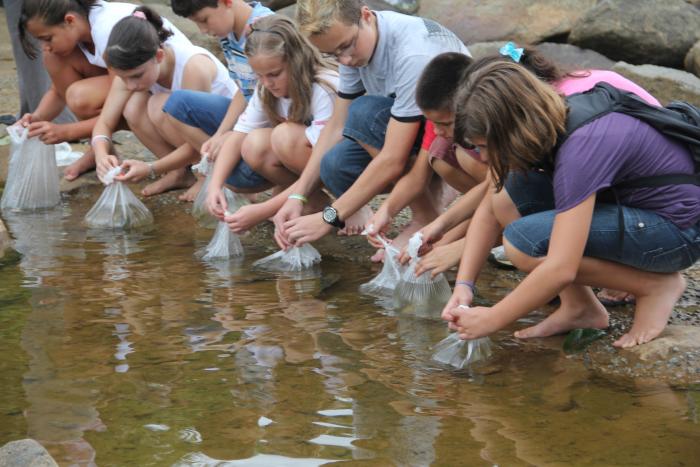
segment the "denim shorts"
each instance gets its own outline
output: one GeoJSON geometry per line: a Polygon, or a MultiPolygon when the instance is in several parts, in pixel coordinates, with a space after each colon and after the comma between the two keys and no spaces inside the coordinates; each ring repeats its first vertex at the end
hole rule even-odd
{"type": "MultiPolygon", "coordinates": [[[[350,105],[343,132],[344,138],[326,153],[321,161],[320,176],[323,183],[334,196],[338,197],[348,190],[371,162],[372,158],[359,143],[379,149],[383,147],[394,99],[389,97],[365,95],[354,99],[350,105]]],[[[422,138],[422,127],[410,153],[415,154],[419,151],[422,138]]]]}
{"type": "MultiPolygon", "coordinates": [[[[210,137],[217,131],[229,108],[232,99],[222,96],[199,91],[185,90],[176,90],[171,93],[162,110],[177,120],[189,126],[201,129],[210,137]]],[[[264,188],[271,185],[266,179],[254,171],[242,158],[225,182],[235,188],[246,189],[264,188]]]]}
{"type": "MultiPolygon", "coordinates": [[[[594,209],[589,235],[584,252],[585,256],[621,263],[642,270],[660,273],[673,273],[692,266],[700,257],[700,222],[685,229],[680,229],[672,222],[649,210],[620,206],[624,220],[624,238],[620,243],[620,226],[617,204],[598,202],[594,209]]],[[[505,188],[522,217],[506,227],[503,235],[515,248],[531,257],[542,257],[547,255],[551,233],[556,214],[551,178],[542,172],[529,172],[525,174],[509,174],[505,188]]]]}

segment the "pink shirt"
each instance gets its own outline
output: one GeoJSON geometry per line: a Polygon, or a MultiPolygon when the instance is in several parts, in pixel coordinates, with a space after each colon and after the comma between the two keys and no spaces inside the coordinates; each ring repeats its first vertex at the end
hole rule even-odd
{"type": "Polygon", "coordinates": [[[592,89],[598,82],[604,82],[624,91],[632,92],[650,104],[660,106],[659,101],[641,87],[628,79],[612,71],[600,70],[588,70],[589,75],[580,77],[567,77],[552,85],[560,92],[566,96],[592,89]]]}

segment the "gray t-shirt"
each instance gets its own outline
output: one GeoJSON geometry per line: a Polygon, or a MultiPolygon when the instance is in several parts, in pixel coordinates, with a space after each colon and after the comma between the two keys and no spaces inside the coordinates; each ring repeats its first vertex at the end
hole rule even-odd
{"type": "Polygon", "coordinates": [[[400,121],[417,121],[423,116],[415,101],[415,88],[421,73],[428,62],[437,55],[446,52],[456,52],[470,55],[468,49],[455,34],[432,20],[386,11],[375,11],[379,36],[373,57],[367,65],[359,68],[344,66],[339,66],[340,80],[338,96],[351,99],[364,94],[396,97],[391,110],[391,116],[400,121]]]}

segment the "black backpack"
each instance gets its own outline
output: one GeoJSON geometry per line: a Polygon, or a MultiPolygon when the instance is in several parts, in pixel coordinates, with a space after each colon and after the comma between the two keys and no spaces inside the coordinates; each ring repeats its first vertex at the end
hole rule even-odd
{"type": "Polygon", "coordinates": [[[674,101],[666,107],[657,107],[649,104],[633,93],[620,90],[607,83],[600,82],[590,90],[568,96],[566,99],[569,111],[567,116],[566,133],[559,136],[553,155],[573,131],[596,119],[613,112],[629,115],[645,122],[665,135],[685,143],[693,157],[695,169],[695,174],[668,174],[643,177],[616,183],[613,188],[626,188],[653,187],[676,184],[689,184],[700,185],[700,108],[684,102],[674,101]]]}

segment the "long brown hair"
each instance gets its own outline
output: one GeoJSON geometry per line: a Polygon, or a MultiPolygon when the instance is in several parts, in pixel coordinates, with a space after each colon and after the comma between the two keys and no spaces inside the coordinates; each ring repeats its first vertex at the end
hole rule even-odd
{"type": "MultiPolygon", "coordinates": [[[[261,18],[253,24],[245,45],[245,53],[249,58],[259,54],[281,57],[286,64],[289,79],[288,90],[291,103],[287,120],[294,123],[309,124],[313,117],[311,113],[311,101],[314,83],[322,84],[329,92],[336,93],[335,87],[318,75],[323,71],[336,73],[334,63],[322,57],[320,53],[298,30],[294,24],[289,18],[276,14],[261,18]]],[[[276,125],[285,121],[277,112],[277,98],[258,82],[257,90],[262,102],[264,110],[271,122],[276,125]]]]}
{"type": "Polygon", "coordinates": [[[485,138],[492,178],[498,190],[502,189],[509,171],[526,171],[551,162],[551,153],[556,144],[558,135],[564,132],[567,112],[565,101],[550,85],[542,81],[521,65],[508,61],[495,61],[478,67],[476,63],[465,72],[467,78],[458,91],[456,101],[455,142],[468,147],[472,138],[485,138]]]}

